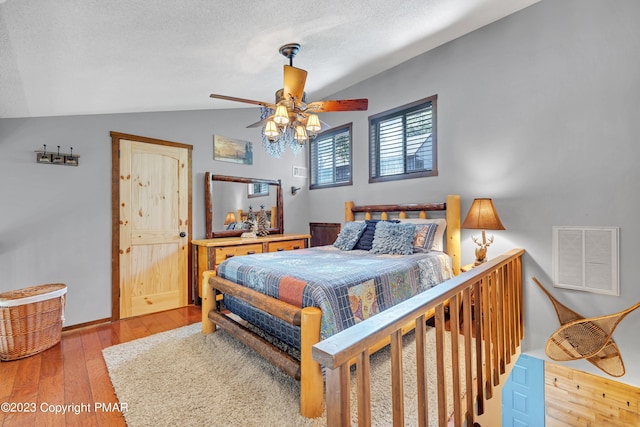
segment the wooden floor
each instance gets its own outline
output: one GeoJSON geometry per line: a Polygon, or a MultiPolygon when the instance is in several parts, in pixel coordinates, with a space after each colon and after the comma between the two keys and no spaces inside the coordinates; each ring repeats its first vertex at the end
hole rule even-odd
{"type": "Polygon", "coordinates": [[[126,426],[107,372],[101,351],[110,346],[201,321],[200,307],[189,306],[184,308],[64,332],[59,344],[37,355],[20,360],[0,363],[0,426],[126,426]]]}

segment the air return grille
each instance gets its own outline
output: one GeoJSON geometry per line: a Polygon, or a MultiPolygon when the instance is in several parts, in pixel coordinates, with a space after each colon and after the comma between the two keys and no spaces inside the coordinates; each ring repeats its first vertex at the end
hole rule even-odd
{"type": "Polygon", "coordinates": [[[553,230],[553,273],[554,285],[558,287],[592,292],[619,296],[618,240],[619,234],[619,227],[573,227],[555,226],[553,230]]]}

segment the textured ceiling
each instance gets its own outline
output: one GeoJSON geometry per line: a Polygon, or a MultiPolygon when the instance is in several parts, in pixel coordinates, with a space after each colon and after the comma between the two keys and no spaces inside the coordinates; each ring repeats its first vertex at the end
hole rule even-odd
{"type": "Polygon", "coordinates": [[[539,0],[332,0],[314,1],[288,0],[245,0],[241,1],[203,0],[0,0],[0,118],[246,107],[245,104],[209,99],[208,94],[215,93],[272,102],[275,91],[282,86],[282,67],[288,60],[277,52],[282,44],[297,42],[303,45],[293,64],[309,72],[306,89],[308,100],[319,100],[440,45],[530,5],[539,0]]]}

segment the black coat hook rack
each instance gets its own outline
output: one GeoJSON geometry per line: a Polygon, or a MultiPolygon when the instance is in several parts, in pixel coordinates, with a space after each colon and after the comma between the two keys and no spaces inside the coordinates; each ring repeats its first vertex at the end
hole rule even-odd
{"type": "Polygon", "coordinates": [[[76,154],[73,154],[73,147],[70,147],[70,152],[68,153],[60,152],[60,147],[58,144],[56,152],[48,152],[46,144],[43,144],[43,150],[35,150],[36,156],[36,162],[43,164],[52,164],[72,166],[78,166],[78,160],[80,156],[76,154]]]}

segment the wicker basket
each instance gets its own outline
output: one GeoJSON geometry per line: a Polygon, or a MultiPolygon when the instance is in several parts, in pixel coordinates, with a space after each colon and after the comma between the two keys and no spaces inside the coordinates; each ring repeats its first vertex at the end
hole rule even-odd
{"type": "Polygon", "coordinates": [[[0,360],[5,361],[20,359],[39,353],[55,345],[60,341],[64,314],[66,288],[65,284],[47,284],[6,292],[0,294],[0,360]]]}

